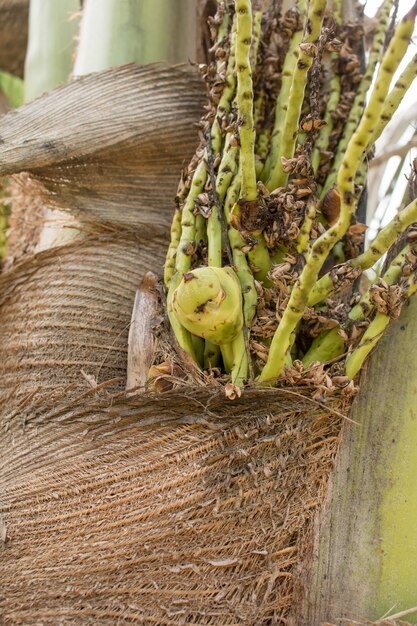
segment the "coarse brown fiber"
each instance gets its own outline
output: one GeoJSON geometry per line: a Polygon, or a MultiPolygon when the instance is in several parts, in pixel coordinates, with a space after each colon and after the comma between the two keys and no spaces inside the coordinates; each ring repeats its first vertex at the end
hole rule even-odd
{"type": "Polygon", "coordinates": [[[26,171],[39,183],[38,192],[46,207],[68,210],[79,219],[145,230],[149,233],[169,231],[173,207],[173,203],[180,172],[190,158],[198,140],[196,125],[206,100],[204,87],[198,75],[186,66],[168,67],[161,64],[146,66],[129,65],[75,79],[15,111],[10,112],[0,119],[0,176],[26,171]]]}
{"type": "Polygon", "coordinates": [[[222,393],[204,389],[130,398],[93,390],[75,398],[74,389],[46,395],[40,391],[21,400],[20,407],[7,400],[2,409],[1,479],[3,538],[0,606],[5,624],[82,624],[86,623],[203,624],[286,624],[305,533],[321,501],[337,445],[340,417],[305,398],[283,391],[247,392],[241,400],[227,404],[222,393]]]}

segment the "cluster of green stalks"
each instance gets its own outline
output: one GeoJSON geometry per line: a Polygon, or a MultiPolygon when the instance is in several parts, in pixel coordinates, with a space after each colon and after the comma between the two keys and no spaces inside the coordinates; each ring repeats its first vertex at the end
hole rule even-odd
{"type": "Polygon", "coordinates": [[[415,273],[417,254],[414,250],[412,226],[417,220],[417,199],[413,201],[380,231],[368,250],[363,250],[364,227],[358,214],[369,159],[375,144],[417,74],[417,57],[413,58],[393,86],[393,77],[410,44],[417,10],[417,5],[394,26],[391,22],[394,0],[385,0],[380,8],[370,51],[364,51],[360,16],[356,24],[344,23],[341,6],[337,0],[330,7],[325,0],[299,0],[296,7],[282,14],[279,1],[237,0],[220,4],[211,25],[214,37],[212,64],[201,67],[209,88],[210,107],[201,124],[201,143],[180,184],[164,274],[169,319],[180,348],[191,356],[198,366],[217,375],[228,374],[236,386],[255,379],[262,384],[274,384],[294,367],[307,371],[317,363],[342,386],[354,378],[391,319],[397,317],[403,303],[416,290],[415,273]],[[361,274],[380,260],[401,237],[403,245],[376,285],[369,285],[361,274]]]}

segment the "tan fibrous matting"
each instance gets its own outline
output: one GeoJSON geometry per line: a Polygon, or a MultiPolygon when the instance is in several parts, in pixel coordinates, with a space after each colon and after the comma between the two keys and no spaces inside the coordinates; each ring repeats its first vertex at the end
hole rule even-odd
{"type": "Polygon", "coordinates": [[[19,411],[3,414],[3,425],[0,478],[5,542],[2,552],[2,588],[0,606],[6,624],[95,624],[134,623],[157,624],[286,624],[298,568],[309,542],[308,527],[322,499],[336,450],[341,419],[335,412],[290,391],[248,391],[243,399],[227,404],[222,393],[207,390],[171,392],[157,396],[134,397],[112,396],[104,389],[75,397],[73,391],[29,398],[19,411]]]}

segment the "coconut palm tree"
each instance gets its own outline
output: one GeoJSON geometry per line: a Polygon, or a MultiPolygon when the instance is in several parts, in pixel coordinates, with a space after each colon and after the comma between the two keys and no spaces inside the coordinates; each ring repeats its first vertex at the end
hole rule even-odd
{"type": "MultiPolygon", "coordinates": [[[[360,185],[364,151],[351,148],[377,127],[411,83],[413,67],[390,89],[387,77],[412,31],[412,11],[393,29],[387,55],[381,63],[392,3],[385,0],[374,30],[373,46],[361,81],[359,62],[361,37],[336,7],[322,32],[323,5],[317,0],[308,5],[305,30],[302,5],[280,17],[272,7],[262,23],[266,3],[252,3],[238,0],[235,21],[223,4],[212,21],[215,60],[201,68],[211,91],[208,110],[202,79],[183,66],[152,65],[153,60],[184,61],[195,43],[196,15],[189,2],[107,2],[98,14],[93,0],[85,1],[74,68],[76,77],[0,120],[0,174],[11,176],[15,215],[62,215],[54,242],[40,246],[21,233],[11,239],[9,267],[0,278],[2,472],[0,481],[3,505],[0,522],[5,590],[0,602],[6,623],[84,623],[315,624],[376,620],[392,609],[393,620],[408,616],[415,605],[414,468],[413,301],[378,341],[389,315],[382,306],[391,287],[413,288],[413,233],[383,271],[385,283],[355,295],[377,308],[366,333],[357,307],[349,319],[357,335],[344,337],[341,313],[334,323],[334,305],[322,305],[333,266],[363,269],[414,222],[413,195],[396,227],[385,227],[368,253],[360,248],[361,229],[352,230],[321,273],[315,258],[333,230],[342,242],[343,203],[334,196],[355,177],[360,185]],[[299,265],[290,259],[294,246],[287,228],[277,244],[271,222],[247,224],[254,206],[270,210],[287,191],[288,175],[304,218],[295,234],[299,265]],[[217,279],[225,296],[228,335],[211,318],[189,320],[187,302],[205,295],[196,282],[210,290],[217,279]],[[295,144],[308,147],[320,179],[308,169],[293,174],[295,144]],[[350,413],[355,368],[378,342],[377,349],[361,379],[359,394],[350,413]],[[171,329],[164,315],[165,293],[145,271],[161,269],[168,249],[165,273],[171,329]],[[309,317],[293,319],[285,292],[289,286],[298,307],[309,290],[309,317]],[[328,160],[331,146],[347,163],[345,181],[328,160]],[[323,100],[314,84],[321,54],[327,73],[323,100]],[[269,323],[268,302],[279,294],[279,325],[269,323]],[[148,369],[151,364],[151,390],[130,388],[148,369]],[[366,109],[363,100],[379,62],[382,68],[366,109]],[[184,171],[175,209],[172,202],[180,170],[184,171]],[[251,115],[254,109],[257,137],[254,153],[251,115]],[[347,254],[348,242],[353,260],[349,266],[339,254],[347,254]],[[316,220],[318,193],[326,199],[316,220]],[[112,67],[131,60],[148,65],[112,67]],[[264,383],[281,375],[277,389],[264,383]],[[203,114],[198,148],[197,124],[203,114]],[[312,270],[303,284],[303,267],[312,270]]],[[[75,22],[56,17],[69,34],[53,42],[71,42],[75,22]]],[[[72,45],[63,65],[54,83],[66,82],[72,45]]],[[[27,92],[27,100],[52,87],[52,83],[27,92]]],[[[49,41],[38,37],[38,51],[49,41]]],[[[401,300],[390,304],[399,314],[401,300]]]]}

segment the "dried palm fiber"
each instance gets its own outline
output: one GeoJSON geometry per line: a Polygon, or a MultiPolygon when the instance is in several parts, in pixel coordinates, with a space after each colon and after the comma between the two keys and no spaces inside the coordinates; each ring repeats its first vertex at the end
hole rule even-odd
{"type": "Polygon", "coordinates": [[[7,256],[3,263],[5,268],[9,267],[17,260],[24,256],[35,252],[45,223],[45,209],[43,201],[36,192],[38,186],[36,182],[32,181],[28,173],[24,172],[5,179],[5,185],[7,197],[7,201],[12,208],[8,221],[7,252],[7,256]]]}
{"type": "Polygon", "coordinates": [[[178,174],[197,141],[195,127],[205,102],[204,89],[199,77],[184,66],[169,68],[158,64],[147,66],[129,65],[76,79],[2,118],[0,125],[0,176],[25,171],[42,186],[37,192],[48,207],[70,210],[80,221],[90,220],[154,232],[163,232],[170,226],[171,204],[177,186],[178,174]]]}
{"type": "Polygon", "coordinates": [[[16,410],[8,412],[3,402],[0,482],[4,541],[0,567],[2,582],[0,605],[5,624],[143,623],[148,624],[283,624],[291,602],[293,578],[305,529],[321,499],[335,451],[340,418],[307,398],[281,390],[249,391],[243,399],[225,405],[223,392],[204,389],[138,397],[111,396],[104,389],[75,398],[62,391],[43,399],[34,394],[16,410]]]}
{"type": "Polygon", "coordinates": [[[48,391],[73,383],[85,384],[81,370],[92,376],[99,382],[121,376],[124,381],[129,318],[136,289],[145,268],[162,261],[163,242],[159,239],[150,239],[145,247],[139,240],[114,237],[87,239],[75,244],[54,249],[26,259],[0,278],[0,336],[4,351],[0,368],[1,386],[0,395],[3,399],[15,389],[14,400],[18,401],[38,388],[48,391]]]}
{"type": "Polygon", "coordinates": [[[18,76],[23,77],[23,73],[27,42],[28,30],[28,22],[29,0],[0,0],[0,66],[1,70],[6,71],[18,76]]]}

